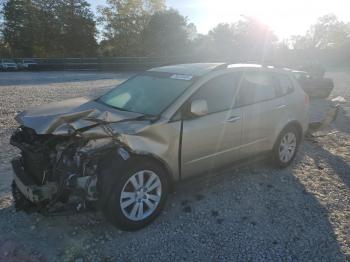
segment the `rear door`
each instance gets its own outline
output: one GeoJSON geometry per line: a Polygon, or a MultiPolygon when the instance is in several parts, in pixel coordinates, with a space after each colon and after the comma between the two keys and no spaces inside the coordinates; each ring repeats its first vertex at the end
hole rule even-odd
{"type": "Polygon", "coordinates": [[[203,99],[207,101],[209,111],[207,115],[185,120],[183,122],[182,149],[182,173],[184,177],[193,175],[211,170],[229,163],[238,158],[239,154],[239,147],[241,143],[242,123],[242,114],[240,108],[232,109],[235,96],[238,88],[239,73],[230,73],[215,78],[209,81],[200,88],[190,99],[189,103],[194,100],[203,99]]]}
{"type": "Polygon", "coordinates": [[[282,118],[281,121],[288,121],[289,118],[294,118],[288,114],[294,111],[292,109],[299,106],[299,105],[294,102],[296,102],[293,96],[294,87],[293,83],[288,75],[283,73],[278,73],[280,74],[275,74],[275,78],[276,78],[278,82],[277,89],[277,94],[279,101],[279,108],[278,106],[280,117],[282,118]]]}
{"type": "Polygon", "coordinates": [[[242,147],[241,150],[242,157],[245,156],[254,154],[262,151],[269,150],[273,141],[271,141],[275,130],[281,118],[281,113],[285,105],[283,99],[277,95],[278,81],[272,73],[258,70],[256,71],[248,71],[242,74],[239,91],[237,98],[237,106],[241,108],[243,117],[242,147]]]}

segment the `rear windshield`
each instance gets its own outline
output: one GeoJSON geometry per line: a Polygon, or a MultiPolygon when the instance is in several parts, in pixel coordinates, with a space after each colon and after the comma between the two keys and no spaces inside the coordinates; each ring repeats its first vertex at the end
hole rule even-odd
{"type": "Polygon", "coordinates": [[[159,115],[178,97],[193,83],[193,77],[188,75],[183,75],[154,72],[147,72],[147,73],[134,77],[120,85],[108,93],[99,98],[97,101],[107,105],[121,110],[135,112],[150,115],[159,115]]]}

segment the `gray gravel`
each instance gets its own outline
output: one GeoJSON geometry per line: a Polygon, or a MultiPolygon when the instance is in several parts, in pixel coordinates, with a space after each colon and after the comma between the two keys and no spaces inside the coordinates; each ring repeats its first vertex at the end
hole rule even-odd
{"type": "MultiPolygon", "coordinates": [[[[63,99],[85,95],[96,95],[104,92],[131,75],[127,73],[120,74],[91,72],[80,73],[74,72],[49,72],[45,73],[0,73],[0,80],[0,241],[0,261],[200,261],[350,261],[350,117],[342,110],[336,124],[326,131],[341,131],[333,135],[306,140],[292,166],[283,170],[277,170],[260,160],[254,160],[218,173],[214,175],[179,183],[175,193],[171,194],[164,212],[152,225],[138,232],[122,232],[107,223],[99,213],[85,213],[72,216],[44,217],[38,214],[15,213],[9,187],[12,174],[9,161],[17,152],[8,144],[9,136],[17,124],[12,120],[15,113],[28,107],[63,99]]],[[[336,88],[332,97],[342,95],[350,102],[350,73],[335,72],[330,74],[336,81],[336,88]]],[[[312,102],[312,115],[320,116],[331,102],[319,100],[312,102]]],[[[347,108],[350,103],[344,103],[342,107],[347,108]]]]}

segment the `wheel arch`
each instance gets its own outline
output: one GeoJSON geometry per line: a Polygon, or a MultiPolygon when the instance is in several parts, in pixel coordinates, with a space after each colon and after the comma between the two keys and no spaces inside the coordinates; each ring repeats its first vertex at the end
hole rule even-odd
{"type": "Polygon", "coordinates": [[[160,158],[154,155],[149,153],[137,152],[128,152],[129,154],[127,159],[125,159],[116,151],[118,150],[114,150],[102,157],[99,163],[97,186],[98,192],[104,192],[104,194],[101,194],[98,199],[98,204],[100,208],[103,208],[107,202],[108,198],[111,193],[113,189],[112,182],[115,179],[112,177],[118,176],[118,172],[112,176],[110,172],[108,172],[109,168],[113,167],[121,173],[125,172],[131,166],[140,161],[151,161],[155,164],[161,167],[165,172],[166,177],[168,184],[168,188],[170,192],[173,191],[175,184],[175,178],[169,166],[160,158]]]}
{"type": "Polygon", "coordinates": [[[283,132],[285,130],[288,128],[293,127],[297,129],[298,133],[299,142],[301,142],[303,138],[303,129],[301,123],[296,120],[291,120],[293,121],[290,121],[286,124],[284,126],[278,133],[276,137],[274,142],[274,146],[276,145],[276,141],[277,143],[279,137],[283,132]]]}
{"type": "Polygon", "coordinates": [[[162,159],[158,156],[148,152],[132,152],[128,151],[128,155],[126,159],[123,158],[117,150],[113,150],[102,158],[100,162],[100,169],[108,168],[108,167],[112,162],[114,166],[120,167],[118,169],[122,172],[127,168],[133,165],[137,162],[141,160],[145,161],[151,161],[155,164],[160,166],[164,170],[167,177],[168,182],[171,188],[172,188],[175,183],[176,179],[169,165],[162,159]]]}
{"type": "Polygon", "coordinates": [[[162,170],[163,168],[165,172],[169,183],[170,190],[173,189],[175,182],[175,177],[170,167],[164,160],[157,156],[153,154],[149,153],[144,153],[140,152],[138,153],[133,155],[131,159],[132,162],[137,161],[141,159],[145,161],[151,161],[155,164],[161,166],[162,170]]]}
{"type": "Polygon", "coordinates": [[[295,157],[297,152],[298,146],[302,140],[303,138],[303,130],[301,124],[297,121],[290,121],[281,129],[276,138],[273,146],[271,154],[271,158],[272,164],[278,168],[284,168],[288,166],[295,157]],[[297,142],[295,150],[293,156],[287,162],[283,162],[280,159],[279,153],[279,149],[280,141],[284,133],[285,132],[291,128],[296,129],[297,133],[297,142]]]}

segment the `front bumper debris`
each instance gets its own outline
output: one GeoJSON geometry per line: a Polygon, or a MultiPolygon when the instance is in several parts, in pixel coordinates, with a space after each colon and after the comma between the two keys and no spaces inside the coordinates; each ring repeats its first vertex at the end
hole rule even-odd
{"type": "Polygon", "coordinates": [[[27,199],[33,203],[41,203],[47,200],[51,200],[57,192],[58,188],[57,183],[49,182],[43,185],[38,185],[31,179],[29,175],[27,175],[24,169],[20,158],[15,158],[17,159],[12,160],[12,165],[14,172],[14,182],[19,190],[24,196],[27,199]]]}

